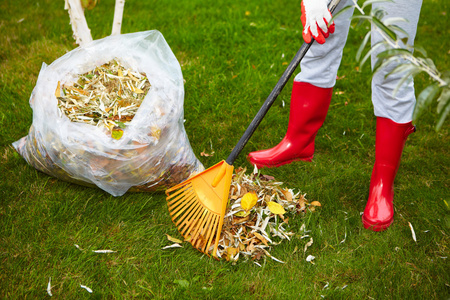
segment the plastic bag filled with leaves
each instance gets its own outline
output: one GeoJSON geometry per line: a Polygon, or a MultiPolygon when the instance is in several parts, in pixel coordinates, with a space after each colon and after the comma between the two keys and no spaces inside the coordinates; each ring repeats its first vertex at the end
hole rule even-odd
{"type": "Polygon", "coordinates": [[[12,144],[16,150],[36,169],[60,179],[88,186],[97,186],[115,196],[123,195],[127,191],[160,191],[184,180],[194,173],[203,171],[204,167],[194,155],[183,125],[183,112],[184,92],[182,72],[179,63],[159,31],[147,31],[106,37],[70,51],[49,65],[43,64],[30,100],[30,105],[33,111],[33,121],[28,135],[12,144]]]}

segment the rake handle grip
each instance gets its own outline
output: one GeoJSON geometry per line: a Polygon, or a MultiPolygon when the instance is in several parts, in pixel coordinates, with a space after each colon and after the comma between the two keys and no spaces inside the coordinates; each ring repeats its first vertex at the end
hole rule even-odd
{"type": "MultiPolygon", "coordinates": [[[[267,98],[262,106],[230,154],[226,160],[227,164],[232,165],[251,137],[274,102],[280,93],[311,46],[314,42],[314,38],[310,43],[304,42],[284,72],[274,88],[267,98]]],[[[341,0],[331,0],[328,6],[328,8],[332,14],[341,0]]]]}

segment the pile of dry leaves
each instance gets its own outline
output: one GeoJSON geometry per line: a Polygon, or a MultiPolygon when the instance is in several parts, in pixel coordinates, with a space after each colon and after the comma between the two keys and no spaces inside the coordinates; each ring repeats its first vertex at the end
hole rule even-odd
{"type": "Polygon", "coordinates": [[[122,66],[118,60],[113,60],[84,74],[80,75],[77,82],[71,82],[61,86],[59,81],[55,94],[58,100],[58,106],[62,113],[68,117],[72,122],[80,122],[106,128],[113,138],[118,139],[122,137],[124,128],[132,120],[140,106],[151,85],[145,73],[135,72],[122,66]]]}
{"type": "MultiPolygon", "coordinates": [[[[316,207],[322,205],[317,201],[308,202],[305,197],[306,194],[296,193],[291,189],[283,187],[283,183],[277,181],[271,176],[260,174],[256,168],[251,174],[246,174],[246,168],[238,168],[233,175],[231,184],[229,201],[219,244],[217,256],[226,260],[236,262],[241,258],[253,260],[257,264],[258,260],[267,257],[279,262],[284,263],[270,254],[271,247],[286,241],[290,241],[295,233],[305,232],[304,226],[294,231],[290,228],[288,215],[304,214],[315,211],[316,207]]],[[[312,244],[312,238],[305,234],[310,239],[304,250],[312,244]]],[[[168,236],[168,238],[179,246],[178,240],[168,236]]],[[[175,245],[164,247],[172,249],[175,245]]],[[[209,250],[210,254],[213,249],[212,245],[209,250]]]]}

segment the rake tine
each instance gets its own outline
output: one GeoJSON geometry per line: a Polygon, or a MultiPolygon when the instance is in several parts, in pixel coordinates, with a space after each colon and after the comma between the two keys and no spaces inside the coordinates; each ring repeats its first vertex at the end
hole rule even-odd
{"type": "Polygon", "coordinates": [[[194,220],[188,225],[190,226],[186,226],[181,233],[182,234],[184,234],[189,228],[189,231],[197,224],[199,220],[198,219],[205,210],[203,206],[200,206],[200,209],[197,209],[195,213],[190,219],[194,220]]]}
{"type": "Polygon", "coordinates": [[[192,186],[193,185],[189,182],[185,182],[185,183],[179,186],[174,193],[170,194],[171,190],[167,192],[167,200],[168,200],[178,195],[183,192],[187,189],[191,188],[192,186]]]}
{"type": "Polygon", "coordinates": [[[195,221],[195,220],[194,216],[203,208],[199,203],[195,202],[194,201],[194,205],[189,212],[185,212],[185,214],[179,219],[175,225],[177,225],[179,229],[181,234],[183,234],[185,230],[186,229],[187,229],[190,224],[195,221]],[[184,229],[182,232],[182,228],[184,227],[184,229]]]}
{"type": "Polygon", "coordinates": [[[196,196],[194,195],[189,195],[181,201],[184,201],[168,208],[171,210],[170,214],[173,215],[175,216],[173,217],[177,217],[183,212],[181,212],[177,214],[178,211],[185,207],[190,205],[191,203],[195,201],[196,196]],[[182,205],[179,205],[180,204],[182,205]]]}
{"type": "Polygon", "coordinates": [[[212,214],[208,214],[207,218],[204,223],[202,228],[204,229],[204,241],[205,241],[204,245],[202,249],[206,246],[207,243],[209,238],[210,229],[211,221],[215,216],[212,214]]]}
{"type": "Polygon", "coordinates": [[[183,227],[182,222],[185,220],[190,220],[193,214],[197,211],[202,207],[200,203],[196,202],[194,202],[194,206],[191,208],[190,212],[185,212],[185,211],[180,212],[180,214],[183,212],[185,213],[178,219],[178,220],[175,224],[178,228],[178,225],[180,225],[179,228],[183,227]]]}
{"type": "Polygon", "coordinates": [[[184,197],[194,194],[195,196],[195,192],[193,188],[191,187],[192,188],[185,189],[182,194],[177,194],[177,196],[176,198],[172,198],[167,204],[170,206],[171,206],[178,202],[184,197]]]}
{"type": "Polygon", "coordinates": [[[206,218],[210,215],[206,210],[203,212],[203,216],[201,216],[196,227],[195,226],[194,232],[196,233],[193,238],[193,240],[196,240],[198,236],[199,234],[200,236],[202,231],[203,233],[204,226],[205,220],[206,222],[205,218],[208,219],[206,218]]]}
{"type": "MultiPolygon", "coordinates": [[[[210,235],[209,240],[207,246],[204,250],[205,251],[207,251],[209,249],[215,235],[216,235],[215,228],[216,227],[218,223],[218,219],[220,219],[220,217],[218,216],[214,216],[213,223],[209,230],[208,235],[210,235]]],[[[218,238],[220,237],[216,237],[217,241],[216,243],[218,243],[218,238]]],[[[213,255],[214,256],[216,256],[214,252],[213,255]]]]}

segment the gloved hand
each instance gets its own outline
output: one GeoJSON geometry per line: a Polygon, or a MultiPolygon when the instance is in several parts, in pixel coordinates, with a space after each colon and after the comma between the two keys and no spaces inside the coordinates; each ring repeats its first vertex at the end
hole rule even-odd
{"type": "Polygon", "coordinates": [[[311,34],[317,42],[321,44],[325,43],[325,39],[328,38],[329,34],[334,32],[335,28],[335,25],[333,21],[328,27],[328,24],[332,17],[330,12],[327,7],[327,0],[302,0],[301,5],[301,12],[302,10],[301,20],[304,28],[303,33],[303,38],[307,44],[311,42],[311,34]]]}

